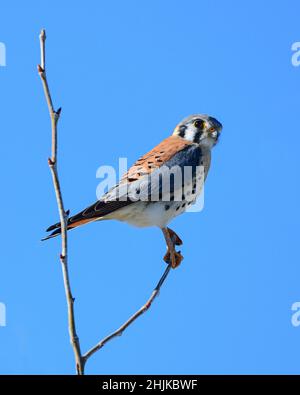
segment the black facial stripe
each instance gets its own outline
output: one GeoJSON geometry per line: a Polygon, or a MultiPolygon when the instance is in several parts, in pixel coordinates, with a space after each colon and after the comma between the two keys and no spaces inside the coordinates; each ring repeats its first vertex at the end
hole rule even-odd
{"type": "Polygon", "coordinates": [[[179,136],[183,138],[185,137],[186,126],[184,125],[183,125],[179,127],[179,136]]]}
{"type": "Polygon", "coordinates": [[[193,142],[195,143],[199,143],[200,142],[200,138],[202,134],[202,131],[198,130],[197,131],[194,136],[193,142]]]}

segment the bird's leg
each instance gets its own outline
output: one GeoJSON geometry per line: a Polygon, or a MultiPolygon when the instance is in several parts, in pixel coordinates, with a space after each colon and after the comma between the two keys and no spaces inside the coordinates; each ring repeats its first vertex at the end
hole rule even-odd
{"type": "Polygon", "coordinates": [[[172,241],[173,241],[174,245],[175,245],[179,246],[183,244],[182,240],[180,238],[176,233],[176,232],[169,228],[167,228],[168,231],[172,241]]]}
{"type": "Polygon", "coordinates": [[[183,243],[182,242],[178,235],[172,230],[168,228],[162,228],[162,231],[164,235],[166,241],[167,247],[167,252],[164,258],[165,262],[170,263],[171,263],[172,268],[174,268],[178,267],[183,259],[183,257],[180,252],[180,251],[177,252],[175,248],[176,245],[180,245],[183,243]]]}

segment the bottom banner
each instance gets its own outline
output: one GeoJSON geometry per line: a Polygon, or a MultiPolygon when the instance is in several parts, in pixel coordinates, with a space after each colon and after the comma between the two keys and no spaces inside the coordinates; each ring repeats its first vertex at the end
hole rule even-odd
{"type": "Polygon", "coordinates": [[[247,390],[265,387],[269,391],[272,384],[276,385],[277,391],[282,383],[286,391],[286,383],[293,383],[298,386],[300,382],[299,376],[266,376],[262,375],[254,376],[241,375],[237,376],[213,375],[176,375],[172,376],[168,375],[140,375],[136,376],[132,375],[113,375],[109,376],[103,375],[73,376],[12,376],[0,376],[0,381],[1,389],[7,387],[10,391],[14,390],[27,391],[41,393],[45,391],[57,391],[66,390],[83,391],[88,394],[106,393],[110,392],[123,393],[134,393],[142,391],[150,393],[153,391],[158,392],[170,392],[187,391],[193,393],[207,389],[211,391],[219,389],[223,391],[226,387],[230,389],[236,387],[242,389],[246,386],[247,390]]]}

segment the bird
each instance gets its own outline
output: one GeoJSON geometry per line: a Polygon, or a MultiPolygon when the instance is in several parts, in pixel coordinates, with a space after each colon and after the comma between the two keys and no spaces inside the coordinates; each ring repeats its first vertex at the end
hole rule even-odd
{"type": "MultiPolygon", "coordinates": [[[[119,182],[94,203],[78,213],[68,218],[67,223],[67,231],[92,222],[114,219],[139,227],[149,227],[154,226],[160,228],[166,241],[167,249],[164,259],[173,268],[177,268],[183,259],[181,252],[176,250],[176,246],[182,245],[182,241],[176,233],[167,226],[173,219],[187,210],[191,204],[195,203],[201,192],[211,165],[211,150],[218,142],[223,126],[217,119],[211,116],[202,114],[194,114],[185,118],[176,126],[171,135],[163,140],[150,151],[138,159],[121,178],[119,182]]],[[[46,240],[58,236],[61,232],[61,222],[50,226],[46,231],[51,233],[42,240],[46,240]]]]}

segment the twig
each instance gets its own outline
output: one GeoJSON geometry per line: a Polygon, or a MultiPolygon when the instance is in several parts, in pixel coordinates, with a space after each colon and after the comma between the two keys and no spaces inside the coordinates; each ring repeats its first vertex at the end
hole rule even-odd
{"type": "Polygon", "coordinates": [[[134,314],[118,329],[109,335],[104,338],[93,347],[87,352],[83,356],[84,363],[96,352],[104,346],[108,342],[117,336],[121,336],[124,331],[140,316],[149,309],[151,305],[154,300],[158,295],[161,287],[166,279],[169,273],[171,268],[171,264],[169,264],[165,270],[157,285],[153,291],[150,297],[144,305],[134,314]]]}
{"type": "Polygon", "coordinates": [[[67,225],[68,215],[64,209],[63,200],[59,180],[57,168],[57,125],[61,111],[61,107],[55,112],[46,75],[45,52],[45,45],[46,35],[45,30],[42,30],[40,34],[40,42],[41,62],[38,66],[38,71],[42,82],[47,103],[51,121],[52,139],[52,143],[51,158],[48,159],[48,163],[51,171],[56,197],[58,208],[61,225],[61,251],[60,258],[62,266],[63,278],[66,297],[67,301],[69,334],[75,357],[77,374],[81,375],[84,374],[84,361],[81,354],[80,343],[76,331],[74,308],[74,299],[72,295],[69,276],[68,267],[67,233],[67,225]]]}
{"type": "Polygon", "coordinates": [[[65,212],[57,168],[57,126],[61,111],[61,107],[55,112],[46,75],[45,54],[45,46],[46,34],[44,29],[40,34],[40,40],[41,62],[38,66],[38,71],[42,82],[47,103],[51,121],[52,139],[52,143],[51,158],[47,159],[51,171],[56,197],[60,219],[61,229],[61,238],[62,242],[60,258],[62,266],[63,278],[66,297],[68,310],[68,320],[69,334],[75,357],[77,374],[83,375],[86,361],[96,352],[116,336],[120,336],[136,319],[149,309],[152,303],[158,294],[171,269],[171,264],[168,265],[158,283],[147,302],[134,314],[118,329],[103,339],[83,355],[81,353],[79,338],[76,331],[74,308],[74,299],[72,295],[68,269],[67,229],[68,212],[65,212]]]}

